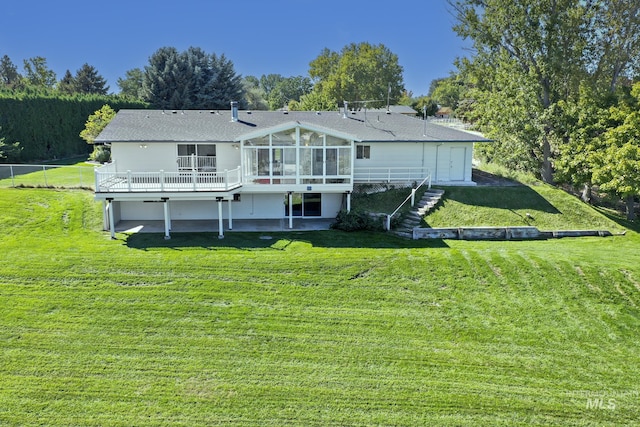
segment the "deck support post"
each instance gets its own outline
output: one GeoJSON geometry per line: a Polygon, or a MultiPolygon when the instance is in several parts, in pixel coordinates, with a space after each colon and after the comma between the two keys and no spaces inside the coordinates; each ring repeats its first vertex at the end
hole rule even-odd
{"type": "Polygon", "coordinates": [[[231,230],[233,229],[232,207],[232,201],[230,200],[226,203],[228,203],[228,229],[231,230]]]}
{"type": "Polygon", "coordinates": [[[115,240],[115,229],[114,212],[113,199],[109,198],[108,200],[107,198],[108,205],[107,205],[109,220],[109,226],[111,238],[113,240],[115,240]]]}
{"type": "Polygon", "coordinates": [[[223,219],[222,215],[223,209],[222,207],[223,199],[220,197],[217,198],[218,210],[218,236],[219,240],[224,238],[224,234],[223,219]]]}
{"type": "Polygon", "coordinates": [[[293,227],[293,199],[292,192],[288,192],[288,197],[289,215],[289,219],[288,217],[289,223],[289,229],[292,229],[293,227]]]}
{"type": "Polygon", "coordinates": [[[169,232],[170,228],[170,222],[168,198],[162,198],[164,211],[164,233],[165,231],[164,239],[168,241],[171,237],[169,232]]]}
{"type": "Polygon", "coordinates": [[[346,195],[346,210],[348,214],[351,210],[351,193],[349,190],[346,195]]]}

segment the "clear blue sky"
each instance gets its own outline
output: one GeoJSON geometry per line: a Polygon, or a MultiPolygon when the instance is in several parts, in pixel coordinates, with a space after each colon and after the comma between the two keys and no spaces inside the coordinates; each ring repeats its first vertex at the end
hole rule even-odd
{"type": "Polygon", "coordinates": [[[133,68],[144,68],[151,54],[162,46],[173,46],[182,51],[193,45],[209,53],[224,54],[233,62],[237,74],[258,76],[273,73],[289,76],[308,74],[309,62],[318,56],[323,48],[339,51],[349,43],[368,42],[372,44],[383,44],[399,57],[399,63],[404,69],[405,86],[415,96],[426,94],[432,79],[448,76],[454,68],[453,59],[468,54],[464,48],[467,44],[451,30],[454,20],[447,8],[446,0],[385,1],[381,0],[166,0],[114,0],[101,2],[88,0],[9,0],[0,9],[0,56],[7,54],[22,72],[23,60],[37,56],[45,57],[59,80],[68,68],[74,74],[85,63],[94,66],[107,81],[112,92],[118,92],[117,79],[133,68]]]}

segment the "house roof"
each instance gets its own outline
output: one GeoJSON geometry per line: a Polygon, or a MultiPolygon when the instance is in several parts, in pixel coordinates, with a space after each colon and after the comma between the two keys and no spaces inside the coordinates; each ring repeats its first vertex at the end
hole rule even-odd
{"type": "MultiPolygon", "coordinates": [[[[403,105],[390,105],[388,110],[392,113],[399,113],[401,114],[417,116],[416,110],[409,106],[403,105]]],[[[382,108],[370,109],[369,112],[378,113],[387,113],[387,107],[382,108]]]]}
{"type": "Polygon", "coordinates": [[[365,142],[484,142],[488,140],[476,134],[428,122],[401,114],[393,113],[349,112],[345,117],[342,112],[333,111],[325,112],[293,111],[289,112],[275,111],[238,111],[238,122],[231,121],[231,112],[227,110],[214,111],[202,110],[167,111],[157,110],[120,110],[112,121],[108,124],[95,141],[99,143],[128,142],[232,142],[267,133],[273,128],[280,128],[288,123],[295,126],[332,130],[334,134],[352,136],[354,140],[365,142]]]}

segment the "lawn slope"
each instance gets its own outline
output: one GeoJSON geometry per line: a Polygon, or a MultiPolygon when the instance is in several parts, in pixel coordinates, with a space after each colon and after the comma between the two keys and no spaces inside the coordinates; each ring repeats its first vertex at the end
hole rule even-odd
{"type": "Polygon", "coordinates": [[[408,241],[383,234],[327,232],[270,234],[271,241],[252,233],[230,233],[221,241],[213,233],[176,235],[168,242],[159,235],[120,235],[113,242],[100,229],[99,209],[88,192],[35,189],[0,189],[0,425],[116,426],[147,425],[477,425],[625,425],[640,420],[640,274],[639,237],[634,231],[618,237],[525,242],[408,241]]]}
{"type": "Polygon", "coordinates": [[[424,225],[432,227],[484,226],[535,226],[542,230],[568,230],[603,229],[618,233],[625,229],[592,207],[559,189],[549,185],[540,183],[536,185],[529,185],[498,187],[446,187],[443,201],[424,219],[424,225]]]}

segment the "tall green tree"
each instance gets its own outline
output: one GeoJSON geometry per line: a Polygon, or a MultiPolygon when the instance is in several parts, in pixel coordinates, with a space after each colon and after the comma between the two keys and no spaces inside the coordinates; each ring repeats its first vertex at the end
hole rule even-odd
{"type": "Polygon", "coordinates": [[[183,53],[172,47],[162,47],[149,58],[149,65],[145,66],[142,89],[144,98],[156,108],[179,109],[228,109],[231,101],[238,101],[241,108],[244,108],[244,90],[241,76],[236,74],[232,62],[223,55],[207,54],[201,49],[192,47],[183,53]]]}
{"type": "Polygon", "coordinates": [[[3,88],[11,90],[19,86],[21,78],[16,66],[6,54],[0,60],[0,89],[3,88]]]}
{"type": "Polygon", "coordinates": [[[75,88],[77,93],[90,94],[106,95],[110,87],[106,85],[106,81],[98,72],[96,68],[86,63],[76,72],[74,79],[75,88]]]}
{"type": "Polygon", "coordinates": [[[563,123],[557,117],[567,105],[580,103],[580,86],[589,85],[594,99],[600,99],[608,93],[613,94],[617,86],[637,73],[640,54],[640,34],[637,30],[640,20],[640,2],[636,0],[563,0],[512,1],[502,0],[448,0],[458,19],[455,29],[461,36],[472,39],[476,53],[469,61],[459,61],[461,74],[466,76],[473,97],[468,113],[497,143],[491,149],[499,160],[515,161],[519,167],[539,172],[545,181],[554,182],[554,162],[570,151],[561,146],[572,142],[562,128],[557,127],[563,123]]]}
{"type": "Polygon", "coordinates": [[[617,124],[608,129],[603,135],[604,148],[596,152],[594,156],[593,181],[599,185],[601,190],[614,192],[624,200],[627,206],[627,219],[635,220],[634,200],[640,193],[640,82],[634,85],[631,94],[631,100],[622,100],[619,105],[610,109],[610,118],[617,124]]]}
{"type": "Polygon", "coordinates": [[[37,88],[43,88],[48,89],[54,87],[57,81],[55,72],[48,68],[46,58],[38,56],[23,61],[25,74],[24,75],[25,80],[28,85],[37,88]]]}
{"type": "Polygon", "coordinates": [[[130,70],[126,71],[124,78],[118,78],[117,83],[120,89],[120,94],[124,96],[136,99],[143,100],[143,85],[144,75],[143,71],[139,68],[135,68],[130,70]]]}
{"type": "Polygon", "coordinates": [[[260,86],[260,82],[258,78],[254,76],[245,76],[243,79],[243,85],[245,94],[246,108],[253,110],[268,110],[268,105],[265,96],[264,92],[260,86]]]}
{"type": "Polygon", "coordinates": [[[621,79],[632,79],[640,70],[640,12],[640,0],[590,0],[597,7],[592,16],[589,40],[585,50],[590,73],[596,86],[606,89],[613,94],[621,79]]]}
{"type": "Polygon", "coordinates": [[[382,44],[374,45],[364,42],[358,44],[354,43],[347,45],[338,53],[325,48],[317,58],[311,61],[309,74],[314,83],[313,91],[321,93],[335,104],[347,100],[357,107],[362,103],[366,102],[368,107],[380,107],[386,104],[388,99],[391,103],[396,103],[404,91],[403,74],[403,68],[399,65],[398,57],[382,44]]]}
{"type": "Polygon", "coordinates": [[[72,94],[76,92],[75,80],[73,76],[70,71],[71,70],[66,70],[65,74],[62,79],[58,82],[57,87],[58,91],[65,94],[72,94]]]}
{"type": "MultiPolygon", "coordinates": [[[[523,105],[518,108],[537,129],[535,139],[521,139],[525,149],[533,155],[541,176],[547,182],[553,182],[551,127],[548,117],[550,108],[568,93],[574,92],[583,76],[584,64],[583,51],[586,43],[585,24],[593,12],[589,2],[578,0],[545,0],[533,1],[491,0],[449,0],[456,13],[458,22],[454,29],[462,36],[472,40],[477,56],[473,59],[494,70],[497,75],[505,72],[518,73],[512,77],[524,83],[529,95],[519,99],[528,103],[534,101],[533,105],[523,105]]],[[[496,102],[489,90],[500,90],[490,72],[481,76],[485,79],[480,81],[479,101],[485,103],[493,103],[494,108],[502,110],[503,114],[495,117],[493,133],[502,133],[504,138],[511,135],[499,130],[506,130],[514,114],[496,102]]]]}
{"type": "Polygon", "coordinates": [[[300,101],[301,97],[311,92],[313,86],[311,81],[308,77],[300,76],[291,76],[293,77],[284,78],[277,82],[267,97],[269,109],[276,110],[285,106],[291,101],[300,101]]]}

